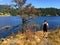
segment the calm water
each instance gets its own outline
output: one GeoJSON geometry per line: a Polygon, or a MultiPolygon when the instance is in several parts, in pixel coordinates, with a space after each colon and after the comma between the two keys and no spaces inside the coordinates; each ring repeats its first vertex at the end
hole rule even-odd
{"type": "Polygon", "coordinates": [[[5,17],[1,16],[3,17],[0,16],[0,28],[4,26],[15,26],[19,24],[22,24],[22,21],[20,17],[16,16],[6,16],[8,17],[4,16],[5,17]]]}
{"type": "MultiPolygon", "coordinates": [[[[38,25],[39,23],[39,27],[41,30],[42,24],[44,21],[44,20],[48,20],[47,21],[49,24],[49,29],[56,29],[59,25],[60,27],[60,16],[53,16],[47,17],[49,16],[45,16],[41,17],[36,17],[36,20],[35,20],[38,25]]],[[[0,17],[0,28],[6,26],[15,26],[21,24],[22,24],[22,19],[20,17],[16,16],[11,16],[7,17],[3,16],[5,17],[0,17]]],[[[17,33],[18,32],[18,28],[14,28],[16,29],[4,30],[0,30],[0,38],[5,37],[11,34],[12,32],[17,33]]],[[[35,21],[30,20],[33,22],[35,21]]]]}
{"type": "Polygon", "coordinates": [[[44,17],[37,17],[36,20],[36,24],[37,22],[40,26],[41,29],[42,23],[45,21],[43,20],[47,20],[47,21],[49,24],[49,29],[56,29],[59,25],[60,27],[60,16],[49,16],[51,17],[47,16],[42,16],[44,17]]]}
{"type": "MultiPolygon", "coordinates": [[[[4,27],[5,26],[16,26],[17,25],[22,24],[22,19],[20,17],[16,16],[8,16],[10,17],[3,16],[5,17],[0,17],[0,28],[4,27]]],[[[9,35],[13,32],[13,33],[17,33],[18,32],[18,28],[13,28],[15,29],[10,28],[12,29],[4,30],[0,30],[0,38],[5,37],[9,35]]]]}

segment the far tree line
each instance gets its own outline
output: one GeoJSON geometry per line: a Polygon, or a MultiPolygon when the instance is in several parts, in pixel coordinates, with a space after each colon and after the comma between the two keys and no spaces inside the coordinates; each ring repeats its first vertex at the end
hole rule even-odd
{"type": "Polygon", "coordinates": [[[35,7],[30,4],[26,5],[28,6],[25,6],[21,12],[18,12],[19,9],[18,8],[14,8],[6,5],[1,5],[0,8],[0,14],[2,11],[3,14],[8,13],[9,13],[13,16],[22,15],[29,15],[42,16],[60,16],[60,9],[54,8],[33,8],[35,7]],[[1,9],[1,7],[2,7],[2,8],[1,9]],[[4,9],[4,7],[5,7],[5,8],[4,9]]]}

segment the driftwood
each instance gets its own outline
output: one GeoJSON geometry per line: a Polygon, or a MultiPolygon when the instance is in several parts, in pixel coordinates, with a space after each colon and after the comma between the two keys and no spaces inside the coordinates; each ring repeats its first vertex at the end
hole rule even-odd
{"type": "Polygon", "coordinates": [[[11,28],[11,26],[5,26],[1,28],[0,29],[1,30],[3,30],[11,28]]]}

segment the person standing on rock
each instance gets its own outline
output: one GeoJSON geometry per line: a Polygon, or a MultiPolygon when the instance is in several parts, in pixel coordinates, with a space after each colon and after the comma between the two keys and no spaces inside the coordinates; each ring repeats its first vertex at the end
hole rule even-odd
{"type": "Polygon", "coordinates": [[[43,27],[43,32],[47,32],[48,28],[48,24],[46,20],[44,20],[43,27]]]}

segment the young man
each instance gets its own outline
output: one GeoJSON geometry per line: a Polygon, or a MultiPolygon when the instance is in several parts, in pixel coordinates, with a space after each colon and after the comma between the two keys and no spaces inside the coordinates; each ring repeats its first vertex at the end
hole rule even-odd
{"type": "Polygon", "coordinates": [[[43,27],[43,32],[44,36],[43,37],[47,38],[48,34],[47,32],[48,28],[48,24],[46,20],[44,20],[43,27]]]}
{"type": "Polygon", "coordinates": [[[48,24],[46,20],[44,20],[43,27],[43,31],[46,32],[47,32],[48,28],[48,24]]]}

